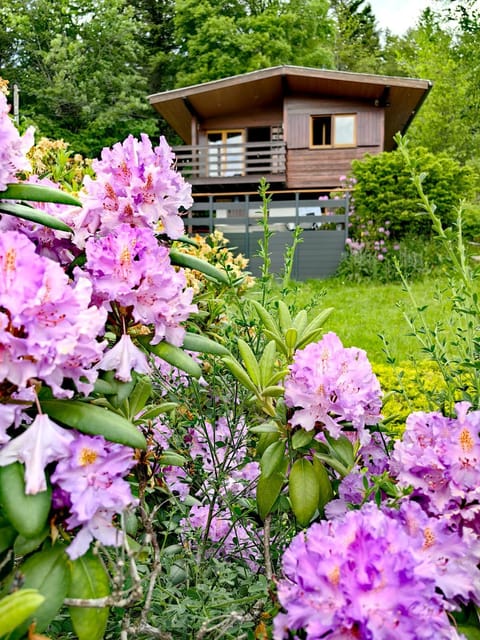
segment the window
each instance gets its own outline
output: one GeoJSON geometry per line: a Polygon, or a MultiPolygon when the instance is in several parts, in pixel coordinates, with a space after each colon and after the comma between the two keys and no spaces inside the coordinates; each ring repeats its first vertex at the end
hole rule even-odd
{"type": "Polygon", "coordinates": [[[223,130],[207,132],[208,147],[208,173],[209,177],[231,176],[244,175],[244,130],[223,130]]]}
{"type": "Polygon", "coordinates": [[[350,147],[356,145],[356,118],[354,114],[342,115],[316,115],[311,117],[311,147],[350,147]]]}

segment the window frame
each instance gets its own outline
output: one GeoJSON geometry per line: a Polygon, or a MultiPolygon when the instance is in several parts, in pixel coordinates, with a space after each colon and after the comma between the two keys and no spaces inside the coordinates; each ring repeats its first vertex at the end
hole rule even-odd
{"type": "MultiPolygon", "coordinates": [[[[221,143],[222,149],[220,170],[218,175],[211,176],[212,177],[226,177],[241,176],[245,175],[245,166],[246,162],[245,155],[246,133],[245,128],[236,128],[232,129],[211,129],[205,131],[205,137],[208,148],[210,145],[209,134],[221,134],[221,143]],[[243,157],[233,161],[239,163],[240,173],[229,174],[228,161],[228,134],[235,134],[241,136],[241,143],[243,146],[239,153],[243,157]]],[[[210,154],[208,153],[208,173],[210,177],[210,154]]],[[[212,143],[212,149],[215,148],[212,143]]]]}
{"type": "Polygon", "coordinates": [[[353,148],[357,146],[357,113],[335,113],[333,114],[312,114],[310,117],[310,136],[309,145],[311,149],[345,148],[353,148]],[[319,119],[321,118],[325,119],[330,117],[331,144],[314,144],[314,123],[315,119],[319,119]],[[336,121],[343,118],[353,118],[353,138],[352,142],[342,143],[338,143],[335,141],[336,129],[336,121]]]}

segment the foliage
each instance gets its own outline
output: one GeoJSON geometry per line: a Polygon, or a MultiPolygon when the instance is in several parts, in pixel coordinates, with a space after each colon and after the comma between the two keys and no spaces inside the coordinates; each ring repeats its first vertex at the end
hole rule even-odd
{"type": "MultiPolygon", "coordinates": [[[[390,241],[397,242],[407,236],[413,236],[427,238],[431,236],[431,222],[427,215],[419,208],[415,187],[412,182],[410,170],[401,152],[397,150],[392,152],[384,152],[375,156],[367,155],[361,160],[354,160],[352,164],[352,174],[356,182],[353,197],[354,211],[351,216],[351,239],[362,240],[362,232],[369,231],[368,226],[388,228],[390,233],[390,241]]],[[[446,226],[452,225],[456,218],[455,210],[461,199],[473,199],[474,191],[474,177],[472,171],[451,158],[446,154],[435,155],[422,148],[411,149],[410,162],[416,171],[425,173],[423,188],[430,199],[436,203],[436,213],[446,226]]]]}
{"type": "Polygon", "coordinates": [[[241,2],[227,3],[220,14],[215,2],[204,2],[200,5],[193,0],[177,0],[175,18],[175,40],[178,45],[176,87],[194,84],[281,64],[292,64],[327,68],[333,66],[330,43],[332,31],[331,21],[327,16],[328,4],[323,0],[291,0],[281,3],[274,0],[263,2],[241,2]],[[269,47],[263,46],[268,39],[269,47]]]}
{"type": "Polygon", "coordinates": [[[20,86],[22,101],[22,122],[33,123],[41,136],[67,140],[73,150],[88,157],[96,157],[104,146],[108,146],[132,133],[137,136],[141,131],[155,133],[155,119],[145,99],[147,92],[147,79],[143,69],[146,53],[139,42],[142,26],[133,9],[123,0],[103,0],[99,2],[67,2],[63,0],[30,0],[26,3],[18,0],[0,5],[0,21],[6,42],[0,64],[0,74],[20,86]]]}
{"type": "Polygon", "coordinates": [[[335,19],[335,69],[366,73],[374,73],[378,70],[381,54],[381,46],[379,32],[376,26],[376,20],[370,4],[364,0],[331,0],[331,9],[335,19]]]}

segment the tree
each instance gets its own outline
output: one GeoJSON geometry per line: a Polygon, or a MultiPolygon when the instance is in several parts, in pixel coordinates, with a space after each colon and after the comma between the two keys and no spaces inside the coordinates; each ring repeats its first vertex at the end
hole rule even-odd
{"type": "Polygon", "coordinates": [[[200,4],[195,0],[176,0],[175,39],[178,48],[176,86],[190,85],[281,64],[293,64],[317,67],[332,67],[332,23],[328,15],[328,2],[324,0],[233,0],[223,3],[221,13],[216,2],[206,0],[200,4]]]}
{"type": "Polygon", "coordinates": [[[147,101],[146,53],[141,41],[142,26],[135,13],[125,0],[9,0],[0,3],[0,21],[7,47],[1,59],[0,75],[19,84],[22,92],[21,113],[23,121],[34,124],[39,134],[49,137],[66,139],[74,150],[90,156],[97,155],[102,148],[124,138],[128,133],[139,134],[142,130],[153,135],[156,127],[156,120],[147,101]]]}
{"type": "Polygon", "coordinates": [[[369,2],[365,4],[365,0],[331,0],[332,13],[335,21],[335,65],[337,69],[358,72],[369,72],[373,73],[377,71],[381,57],[381,48],[379,32],[376,25],[376,19],[369,2]]]}

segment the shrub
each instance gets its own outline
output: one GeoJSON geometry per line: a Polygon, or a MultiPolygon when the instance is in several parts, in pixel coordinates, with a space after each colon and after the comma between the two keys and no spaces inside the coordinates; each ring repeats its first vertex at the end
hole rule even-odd
{"type": "MultiPolygon", "coordinates": [[[[362,160],[354,160],[352,164],[352,173],[356,182],[353,196],[354,210],[351,216],[351,238],[361,239],[362,233],[369,224],[379,227],[389,227],[391,241],[398,241],[407,236],[431,237],[431,219],[419,209],[417,192],[411,178],[411,171],[408,167],[402,154],[397,150],[392,152],[386,152],[373,156],[367,154],[362,160]]],[[[461,199],[473,200],[475,184],[474,172],[471,168],[463,167],[446,154],[432,154],[423,148],[411,149],[411,158],[415,171],[425,173],[423,184],[425,193],[431,201],[435,202],[437,214],[444,226],[452,226],[456,217],[455,210],[461,199]]]]}

